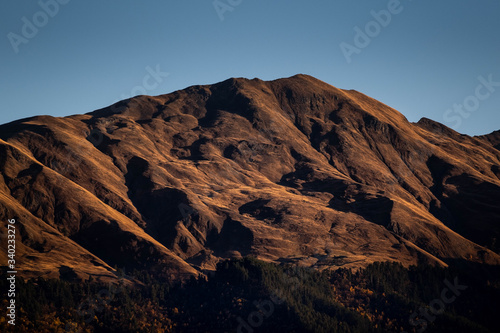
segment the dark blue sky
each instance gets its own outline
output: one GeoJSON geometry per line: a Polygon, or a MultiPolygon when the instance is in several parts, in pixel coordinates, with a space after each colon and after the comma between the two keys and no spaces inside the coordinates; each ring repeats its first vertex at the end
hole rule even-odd
{"type": "Polygon", "coordinates": [[[58,116],[89,112],[136,94],[160,95],[196,84],[214,83],[230,77],[258,78],[269,80],[301,73],[309,74],[340,88],[358,90],[399,110],[411,121],[426,117],[439,121],[463,133],[474,135],[487,133],[500,128],[500,2],[496,0],[471,1],[389,0],[380,1],[326,0],[305,1],[283,0],[194,0],[190,1],[60,0],[22,1],[7,0],[0,3],[0,83],[0,123],[39,114],[58,116]]]}

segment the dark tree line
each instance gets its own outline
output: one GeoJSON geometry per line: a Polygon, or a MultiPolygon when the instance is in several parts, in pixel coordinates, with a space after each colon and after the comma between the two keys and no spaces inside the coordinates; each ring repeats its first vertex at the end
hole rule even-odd
{"type": "MultiPolygon", "coordinates": [[[[406,268],[396,263],[376,263],[355,272],[345,269],[322,271],[263,262],[252,258],[219,262],[218,269],[207,277],[174,283],[145,271],[136,271],[130,274],[141,283],[134,287],[99,284],[91,280],[79,283],[56,280],[35,279],[26,281],[18,277],[16,301],[18,305],[18,317],[15,328],[7,325],[5,317],[0,318],[0,331],[5,332],[240,332],[455,332],[497,332],[496,318],[499,312],[500,280],[499,268],[456,261],[446,268],[427,266],[414,266],[406,268]],[[459,284],[458,297],[450,291],[442,292],[446,288],[450,289],[450,285],[459,284]]],[[[6,291],[7,281],[3,276],[0,280],[0,288],[6,291]]]]}

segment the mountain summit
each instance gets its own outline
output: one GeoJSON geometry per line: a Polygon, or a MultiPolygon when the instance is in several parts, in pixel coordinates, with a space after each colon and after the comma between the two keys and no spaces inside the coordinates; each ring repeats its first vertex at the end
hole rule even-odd
{"type": "Polygon", "coordinates": [[[115,279],[116,267],[147,269],[176,279],[214,270],[217,261],[247,255],[274,262],[287,262],[324,269],[340,267],[361,267],[376,261],[397,261],[407,265],[425,262],[444,266],[457,259],[500,265],[497,240],[500,232],[500,157],[498,132],[478,137],[463,135],[427,118],[412,124],[399,112],[357,91],[339,89],[307,75],[297,75],[290,78],[268,81],[234,78],[212,85],[194,86],[161,96],[138,96],[87,114],[58,118],[43,116],[21,120],[0,126],[0,216],[3,221],[15,218],[18,224],[17,259],[23,275],[83,279],[92,276],[100,280],[115,279]]]}

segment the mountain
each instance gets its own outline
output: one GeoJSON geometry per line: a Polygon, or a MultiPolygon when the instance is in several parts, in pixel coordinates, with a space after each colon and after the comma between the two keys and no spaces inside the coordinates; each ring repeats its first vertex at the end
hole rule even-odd
{"type": "MultiPolygon", "coordinates": [[[[451,261],[461,260],[498,265],[500,261],[498,239],[500,231],[500,132],[478,137],[463,135],[427,118],[412,124],[399,112],[357,91],[339,89],[307,75],[297,75],[289,78],[268,81],[234,78],[212,85],[194,86],[162,96],[138,96],[87,114],[58,118],[47,116],[32,117],[0,126],[0,217],[4,222],[15,217],[17,229],[17,259],[20,273],[27,277],[42,276],[69,279],[86,279],[90,276],[101,281],[116,279],[117,269],[144,269],[173,278],[185,278],[213,270],[220,259],[253,256],[266,261],[291,263],[323,269],[342,267],[363,267],[375,261],[397,261],[407,266],[421,262],[445,266],[451,261]]],[[[7,262],[6,253],[2,251],[2,262],[7,262]]]]}

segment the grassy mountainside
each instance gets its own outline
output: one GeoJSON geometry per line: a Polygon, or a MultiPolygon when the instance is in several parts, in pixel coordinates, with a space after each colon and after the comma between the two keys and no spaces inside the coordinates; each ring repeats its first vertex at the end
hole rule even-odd
{"type": "Polygon", "coordinates": [[[491,264],[500,263],[496,241],[499,233],[500,154],[495,145],[496,136],[467,137],[428,119],[411,124],[397,111],[356,91],[340,90],[305,74],[267,82],[256,79],[230,79],[214,85],[196,86],[157,97],[139,96],[88,114],[61,118],[45,116],[29,118],[0,126],[0,219],[17,218],[19,226],[18,254],[24,277],[60,277],[62,268],[66,275],[84,281],[90,276],[103,281],[116,280],[115,265],[130,269],[144,269],[182,279],[212,271],[220,260],[251,255],[267,261],[297,263],[315,268],[362,267],[376,261],[393,260],[408,265],[421,262],[444,266],[450,261],[460,259],[491,264]]]}

